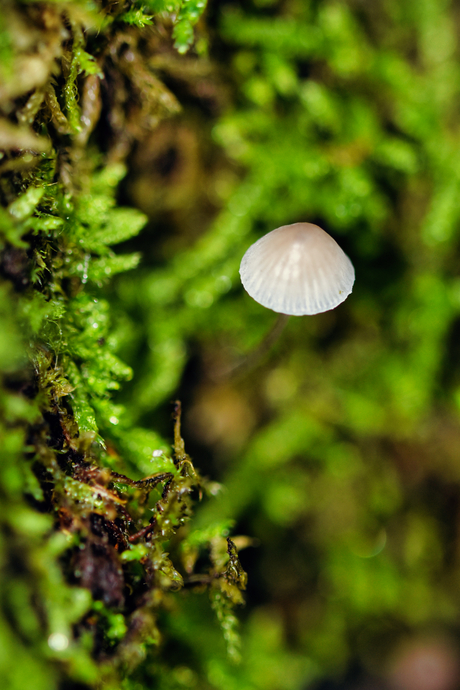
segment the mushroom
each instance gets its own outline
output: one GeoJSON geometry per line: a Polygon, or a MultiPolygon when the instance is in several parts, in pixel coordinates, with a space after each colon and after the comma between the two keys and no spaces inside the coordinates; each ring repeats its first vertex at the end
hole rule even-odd
{"type": "Polygon", "coordinates": [[[289,315],[312,315],[333,309],[345,300],[352,290],[355,274],[351,261],[331,236],[319,227],[310,223],[297,223],[279,227],[261,238],[248,249],[241,262],[240,275],[244,288],[255,301],[276,312],[289,315]]]}

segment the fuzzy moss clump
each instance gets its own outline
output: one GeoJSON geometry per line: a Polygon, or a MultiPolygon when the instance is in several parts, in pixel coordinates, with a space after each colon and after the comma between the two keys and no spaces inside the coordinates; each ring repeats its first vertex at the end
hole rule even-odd
{"type": "MultiPolygon", "coordinates": [[[[203,2],[47,2],[5,1],[0,10],[0,367],[1,371],[0,554],[0,676],[9,690],[21,690],[33,683],[34,690],[94,687],[129,687],[129,676],[161,643],[160,611],[172,606],[172,594],[183,587],[208,589],[230,653],[236,657],[238,644],[233,607],[241,602],[246,580],[226,521],[192,533],[186,528],[196,500],[219,488],[201,477],[186,452],[180,429],[180,403],[175,404],[173,453],[154,430],[131,426],[129,410],[113,403],[111,395],[133,372],[118,357],[110,304],[100,289],[116,274],[134,269],[140,260],[139,253],[117,254],[112,247],[137,235],[147,218],[135,209],[117,206],[116,189],[126,170],[124,161],[139,134],[180,109],[177,98],[146,65],[162,44],[172,44],[182,54],[193,44],[193,28],[205,7],[203,2]],[[209,565],[194,572],[201,554],[209,553],[209,565]]],[[[169,665],[159,654],[146,672],[149,679],[169,665]]]]}

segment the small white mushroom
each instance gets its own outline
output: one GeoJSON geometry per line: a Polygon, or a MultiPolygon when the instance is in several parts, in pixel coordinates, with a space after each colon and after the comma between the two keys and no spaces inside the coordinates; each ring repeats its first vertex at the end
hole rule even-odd
{"type": "Polygon", "coordinates": [[[277,228],[260,239],[249,248],[243,257],[240,268],[240,275],[244,287],[251,297],[260,304],[274,311],[290,315],[312,315],[333,309],[346,299],[351,292],[355,277],[355,273],[351,261],[331,236],[319,227],[310,223],[296,223],[277,228]]]}

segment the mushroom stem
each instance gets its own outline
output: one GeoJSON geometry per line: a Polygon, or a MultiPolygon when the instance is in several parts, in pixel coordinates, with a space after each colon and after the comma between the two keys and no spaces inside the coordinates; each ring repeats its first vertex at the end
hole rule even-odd
{"type": "Polygon", "coordinates": [[[283,314],[279,314],[271,330],[267,333],[258,346],[231,365],[211,373],[211,378],[215,381],[221,381],[230,379],[245,373],[257,366],[265,355],[279,339],[290,317],[289,315],[283,314]]]}

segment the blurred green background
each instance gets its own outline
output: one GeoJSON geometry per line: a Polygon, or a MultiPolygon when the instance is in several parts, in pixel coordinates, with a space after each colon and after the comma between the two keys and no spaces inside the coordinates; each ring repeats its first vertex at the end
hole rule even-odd
{"type": "Polygon", "coordinates": [[[144,253],[140,269],[120,277],[112,287],[118,306],[122,357],[136,373],[120,394],[137,424],[153,424],[168,437],[171,397],[183,400],[185,441],[198,467],[226,486],[219,498],[198,510],[199,526],[212,519],[235,518],[237,533],[249,535],[255,544],[240,555],[249,576],[247,606],[242,612],[243,660],[237,668],[226,662],[224,646],[201,605],[184,594],[184,611],[195,627],[191,637],[178,613],[168,621],[179,643],[187,648],[200,669],[175,682],[191,687],[286,690],[310,687],[320,679],[348,677],[349,687],[366,682],[420,690],[434,668],[432,690],[460,687],[457,664],[459,623],[460,280],[459,275],[460,117],[459,4],[445,0],[311,0],[228,2],[212,1],[206,13],[209,41],[208,58],[184,58],[181,67],[157,58],[155,67],[183,104],[183,113],[162,125],[135,149],[120,198],[149,214],[149,224],[128,247],[144,253]],[[218,375],[259,344],[277,317],[250,299],[239,283],[238,266],[246,247],[274,227],[299,221],[315,222],[334,236],[356,266],[356,283],[352,295],[334,311],[315,316],[291,318],[279,342],[253,370],[233,379],[218,375]]]}

